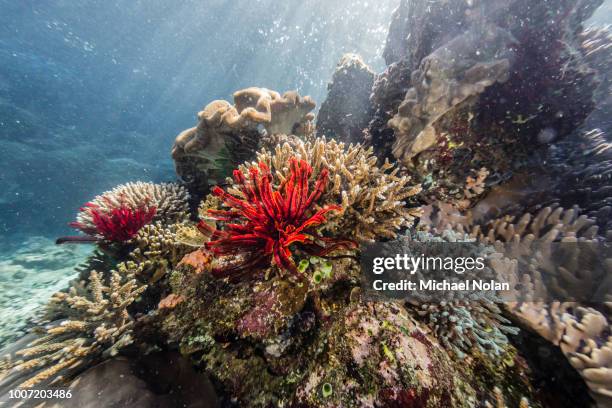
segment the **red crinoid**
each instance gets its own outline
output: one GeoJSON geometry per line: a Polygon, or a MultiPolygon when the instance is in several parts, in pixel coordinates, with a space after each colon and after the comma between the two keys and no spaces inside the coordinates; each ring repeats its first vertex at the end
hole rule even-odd
{"type": "Polygon", "coordinates": [[[142,227],[150,222],[156,214],[156,207],[144,207],[133,209],[124,204],[118,207],[113,208],[108,211],[103,211],[97,204],[87,203],[80,211],[87,212],[91,218],[93,226],[89,226],[79,222],[70,223],[71,226],[80,230],[89,235],[99,236],[109,241],[120,242],[126,241],[134,237],[142,227]]]}
{"type": "Polygon", "coordinates": [[[328,206],[315,212],[314,208],[317,201],[324,193],[328,179],[328,171],[323,169],[316,180],[313,192],[309,192],[309,180],[313,170],[307,161],[290,158],[290,176],[275,190],[272,185],[273,177],[267,165],[262,162],[250,168],[248,180],[241,170],[235,170],[233,175],[236,184],[242,193],[242,197],[234,196],[217,186],[212,190],[213,194],[221,198],[230,210],[208,210],[213,219],[224,222],[223,230],[214,229],[204,221],[200,222],[199,227],[204,233],[211,234],[211,241],[205,245],[216,255],[242,255],[243,261],[221,268],[213,269],[213,276],[239,278],[251,271],[274,264],[297,275],[298,271],[292,257],[291,247],[294,246],[309,254],[323,256],[340,247],[355,247],[355,243],[351,241],[327,238],[320,235],[314,228],[326,222],[325,214],[331,211],[340,211],[341,207],[336,205],[328,206]]]}

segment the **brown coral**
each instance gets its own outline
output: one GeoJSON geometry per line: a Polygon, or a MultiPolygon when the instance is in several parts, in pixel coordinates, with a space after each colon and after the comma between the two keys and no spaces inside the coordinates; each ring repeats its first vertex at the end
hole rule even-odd
{"type": "Polygon", "coordinates": [[[50,300],[57,308],[65,311],[64,317],[41,328],[42,335],[29,343],[27,347],[17,352],[18,360],[14,362],[4,381],[21,381],[19,387],[32,387],[38,384],[54,383],[65,379],[99,360],[116,354],[123,347],[131,343],[134,320],[127,309],[144,290],[146,286],[139,285],[132,276],[125,276],[117,272],[113,272],[107,286],[98,272],[92,271],[86,288],[80,287],[78,283],[67,293],[59,292],[50,300]]]}
{"type": "MultiPolygon", "coordinates": [[[[398,168],[387,162],[379,167],[371,149],[367,149],[361,145],[351,145],[347,147],[342,143],[319,138],[312,142],[305,142],[295,137],[288,139],[283,145],[277,145],[273,152],[264,149],[257,154],[257,161],[266,163],[270,168],[278,183],[284,183],[289,172],[288,165],[291,157],[298,157],[304,159],[312,165],[314,177],[324,168],[328,170],[330,182],[326,193],[322,196],[321,205],[341,205],[344,212],[325,224],[325,229],[338,235],[349,233],[349,238],[368,241],[383,238],[394,238],[400,228],[410,226],[414,218],[420,214],[419,208],[409,206],[408,200],[420,193],[420,186],[412,184],[409,177],[398,175],[398,168]]],[[[239,193],[235,188],[229,191],[239,193]]]]}
{"type": "Polygon", "coordinates": [[[592,300],[604,293],[604,300],[609,298],[612,260],[603,260],[604,270],[592,270],[590,260],[603,255],[597,251],[598,229],[594,220],[580,214],[579,209],[569,209],[545,207],[534,215],[527,213],[519,217],[505,216],[482,225],[475,224],[470,213],[464,214],[448,206],[439,206],[437,211],[428,209],[429,216],[425,219],[439,232],[449,228],[467,233],[482,242],[496,245],[504,243],[506,252],[518,260],[519,269],[511,269],[505,279],[516,284],[516,292],[505,306],[510,313],[525,325],[555,345],[559,345],[573,367],[582,375],[597,401],[603,406],[610,403],[612,396],[612,338],[610,334],[610,321],[599,309],[581,307],[579,303],[566,301],[575,297],[583,300],[592,300]],[[553,284],[544,284],[543,274],[550,278],[553,284]],[[557,243],[557,252],[550,252],[551,243],[557,243]]]}
{"type": "Polygon", "coordinates": [[[393,149],[394,156],[406,164],[410,164],[410,160],[421,152],[431,147],[436,141],[437,135],[433,125],[442,116],[460,103],[472,96],[482,93],[484,89],[497,82],[505,82],[508,78],[512,55],[511,44],[515,41],[510,34],[499,28],[491,26],[479,28],[474,27],[424,58],[419,69],[413,72],[411,80],[413,87],[407,93],[395,116],[389,122],[389,126],[395,130],[396,139],[393,149]]]}
{"type": "Polygon", "coordinates": [[[276,92],[263,88],[248,88],[234,93],[234,105],[222,100],[216,100],[207,105],[198,115],[198,126],[182,131],[176,138],[172,152],[177,174],[189,187],[191,191],[197,194],[203,194],[208,191],[209,186],[221,181],[240,163],[252,157],[253,152],[258,148],[261,136],[258,126],[262,125],[269,135],[280,133],[295,133],[314,118],[310,112],[316,105],[309,97],[301,97],[294,91],[281,95],[276,92]]]}
{"type": "Polygon", "coordinates": [[[184,243],[177,239],[177,234],[188,226],[184,224],[173,224],[167,225],[158,222],[147,225],[141,229],[133,240],[135,247],[129,256],[131,260],[135,261],[138,265],[141,271],[138,277],[139,279],[153,284],[166,275],[166,273],[176,266],[185,255],[194,249],[193,246],[184,243]]]}

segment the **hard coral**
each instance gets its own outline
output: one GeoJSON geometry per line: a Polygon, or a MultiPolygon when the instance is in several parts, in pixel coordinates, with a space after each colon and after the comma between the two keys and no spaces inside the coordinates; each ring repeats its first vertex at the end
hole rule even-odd
{"type": "Polygon", "coordinates": [[[365,148],[362,144],[348,145],[321,137],[306,142],[296,137],[288,136],[283,140],[279,140],[275,147],[270,146],[257,153],[257,160],[269,165],[278,181],[282,183],[288,173],[287,164],[293,155],[311,163],[315,175],[324,169],[329,171],[330,185],[321,198],[321,203],[331,205],[342,204],[343,213],[324,225],[324,229],[332,235],[349,234],[349,238],[361,241],[373,241],[383,238],[395,238],[398,230],[411,226],[413,219],[421,214],[419,208],[411,204],[415,201],[415,197],[421,190],[420,185],[413,183],[409,177],[399,174],[399,168],[388,162],[379,166],[371,148],[365,148]]]}
{"type": "Polygon", "coordinates": [[[94,213],[102,215],[111,216],[114,210],[124,208],[134,211],[141,210],[149,211],[153,206],[156,210],[151,220],[172,223],[187,220],[189,210],[188,205],[189,195],[185,188],[177,184],[171,183],[163,183],[159,184],[140,182],[133,182],[120,185],[95,197],[88,205],[81,209],[73,226],[90,235],[95,235],[98,230],[94,217],[94,213]]]}
{"type": "MultiPolygon", "coordinates": [[[[205,245],[217,255],[227,255],[241,252],[245,254],[243,261],[237,264],[215,269],[212,273],[218,277],[238,277],[248,272],[250,268],[268,266],[273,261],[277,266],[294,274],[299,273],[292,258],[291,245],[298,244],[303,251],[309,254],[321,256],[341,247],[349,247],[354,245],[351,241],[327,238],[320,235],[314,228],[326,222],[326,214],[331,211],[341,211],[341,206],[331,205],[315,211],[315,205],[324,192],[328,181],[329,173],[326,169],[320,171],[312,192],[310,192],[309,181],[314,169],[305,161],[293,157],[289,160],[290,166],[290,176],[275,190],[272,185],[273,177],[268,166],[263,162],[248,169],[249,178],[240,170],[234,170],[234,180],[241,192],[240,196],[233,195],[216,186],[213,190],[213,194],[221,198],[231,210],[221,210],[209,209],[209,214],[218,221],[225,222],[224,229],[212,231],[211,241],[205,245]]],[[[213,228],[203,220],[199,225],[206,233],[213,228]]]]}
{"type": "Polygon", "coordinates": [[[89,235],[99,237],[109,241],[118,242],[123,242],[132,239],[144,225],[148,224],[153,218],[157,211],[156,207],[131,209],[123,203],[120,207],[111,209],[110,213],[104,212],[98,205],[91,203],[87,203],[81,210],[81,212],[86,212],[91,218],[93,226],[88,225],[80,222],[74,222],[70,223],[71,226],[84,232],[89,235]]]}
{"type": "Polygon", "coordinates": [[[68,293],[58,292],[52,297],[50,306],[62,311],[57,320],[39,328],[40,335],[13,356],[18,360],[8,363],[6,376],[2,376],[2,383],[24,388],[59,382],[66,379],[105,358],[116,355],[120,349],[133,342],[132,334],[135,320],[128,311],[128,307],[146,290],[146,285],[140,285],[132,275],[122,273],[121,270],[112,272],[107,285],[104,281],[103,275],[95,271],[90,272],[89,282],[85,287],[82,282],[75,282],[68,293]]]}

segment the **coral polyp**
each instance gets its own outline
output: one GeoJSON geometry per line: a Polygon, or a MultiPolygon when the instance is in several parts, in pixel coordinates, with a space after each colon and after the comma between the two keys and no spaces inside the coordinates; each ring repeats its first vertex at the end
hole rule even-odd
{"type": "Polygon", "coordinates": [[[248,177],[240,170],[234,170],[234,181],[241,194],[233,195],[217,186],[212,191],[230,210],[209,209],[208,214],[214,219],[224,223],[223,229],[215,229],[203,220],[198,227],[206,233],[212,233],[210,242],[205,245],[216,255],[225,256],[239,253],[243,255],[241,260],[213,270],[215,277],[240,277],[257,267],[265,267],[272,264],[295,275],[300,274],[292,256],[292,245],[299,246],[301,250],[310,255],[323,256],[337,249],[351,247],[355,245],[352,241],[325,237],[319,234],[314,228],[326,222],[326,214],[332,211],[340,212],[343,208],[334,204],[315,210],[317,202],[325,191],[329,176],[327,168],[320,171],[311,192],[309,183],[314,169],[305,161],[293,157],[289,160],[290,166],[290,176],[277,189],[272,185],[273,177],[268,166],[263,162],[248,169],[248,177]]]}
{"type": "Polygon", "coordinates": [[[84,207],[81,208],[81,212],[87,212],[92,219],[93,227],[87,225],[79,222],[73,222],[69,225],[80,230],[89,235],[115,242],[123,242],[133,238],[143,226],[151,222],[157,211],[156,207],[142,207],[133,209],[125,205],[115,208],[108,212],[102,211],[99,206],[88,202],[84,207]]]}

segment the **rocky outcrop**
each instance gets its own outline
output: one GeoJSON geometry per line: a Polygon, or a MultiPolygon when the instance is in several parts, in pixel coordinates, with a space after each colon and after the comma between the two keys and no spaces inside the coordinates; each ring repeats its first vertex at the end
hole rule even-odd
{"type": "MultiPolygon", "coordinates": [[[[506,2],[463,1],[431,2],[406,0],[395,10],[384,54],[388,67],[375,81],[372,99],[374,114],[367,131],[369,142],[379,156],[396,158],[402,162],[417,181],[422,182],[426,201],[463,202],[467,178],[484,167],[489,174],[484,184],[484,192],[517,174],[539,166],[548,146],[570,136],[586,119],[593,110],[597,83],[594,70],[602,59],[589,57],[589,53],[605,48],[605,35],[582,33],[582,23],[601,2],[597,0],[558,2],[554,5],[535,4],[525,0],[506,2]],[[552,16],[550,9],[558,10],[552,16]]],[[[477,200],[470,198],[467,205],[473,205],[477,200]]]]}
{"type": "Polygon", "coordinates": [[[361,143],[364,137],[363,132],[371,118],[371,112],[370,95],[375,75],[373,71],[368,67],[358,55],[352,54],[345,54],[338,65],[328,86],[328,94],[326,99],[322,104],[317,116],[316,129],[318,134],[347,143],[361,143]]]}

